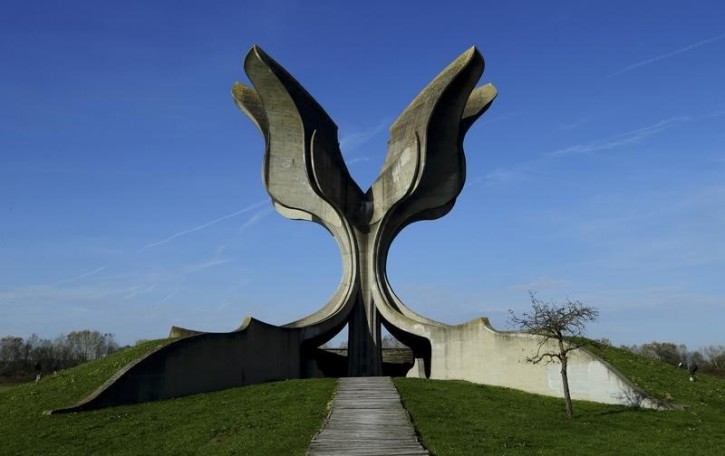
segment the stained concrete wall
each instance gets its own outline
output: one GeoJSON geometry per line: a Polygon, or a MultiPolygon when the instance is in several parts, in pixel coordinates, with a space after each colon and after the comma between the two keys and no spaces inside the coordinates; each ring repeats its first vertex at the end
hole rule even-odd
{"type": "Polygon", "coordinates": [[[125,404],[157,400],[278,380],[315,376],[314,367],[307,369],[301,353],[300,330],[276,327],[251,319],[238,331],[227,333],[204,333],[177,339],[129,364],[90,396],[74,406],[53,411],[53,413],[72,412],[125,404]]]}
{"type": "MultiPolygon", "coordinates": [[[[489,326],[486,319],[481,318],[459,326],[433,327],[427,329],[431,343],[430,378],[467,380],[476,383],[507,387],[549,396],[564,397],[559,363],[542,363],[535,365],[526,362],[526,358],[536,354],[541,338],[531,334],[511,332],[497,332],[489,326]]],[[[649,408],[667,408],[667,405],[650,398],[615,369],[600,358],[585,349],[581,349],[570,353],[568,372],[572,398],[610,404],[633,405],[649,408]]],[[[420,366],[415,366],[407,376],[422,377],[420,366]]],[[[557,351],[555,343],[551,341],[543,345],[542,350],[557,351]]],[[[419,365],[424,360],[416,360],[419,365]]]]}

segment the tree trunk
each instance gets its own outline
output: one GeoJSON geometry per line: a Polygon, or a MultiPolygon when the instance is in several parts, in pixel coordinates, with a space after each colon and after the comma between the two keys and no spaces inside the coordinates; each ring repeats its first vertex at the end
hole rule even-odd
{"type": "Polygon", "coordinates": [[[568,361],[565,353],[561,358],[561,372],[566,408],[567,415],[569,419],[574,419],[573,406],[570,393],[568,380],[567,365],[568,361]]]}

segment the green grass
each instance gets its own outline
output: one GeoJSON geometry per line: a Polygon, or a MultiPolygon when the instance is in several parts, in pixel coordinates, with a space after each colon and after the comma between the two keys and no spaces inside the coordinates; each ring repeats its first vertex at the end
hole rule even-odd
{"type": "Polygon", "coordinates": [[[595,455],[720,455],[725,453],[725,381],[700,374],[696,382],[690,382],[687,372],[654,360],[647,359],[616,348],[598,345],[591,348],[649,393],[686,406],[685,411],[653,411],[575,401],[574,408],[576,418],[572,421],[566,418],[563,399],[533,395],[513,390],[455,381],[436,381],[413,379],[396,379],[395,383],[425,446],[436,456],[494,454],[595,455]]]}
{"type": "MultiPolygon", "coordinates": [[[[246,454],[273,455],[304,454],[311,439],[322,423],[336,384],[335,379],[299,380],[271,383],[164,401],[73,414],[46,416],[42,411],[72,404],[89,394],[126,363],[165,341],[154,341],[43,379],[39,384],[31,383],[11,387],[0,385],[0,454],[246,454]]],[[[717,455],[725,453],[725,380],[702,375],[693,383],[685,371],[608,346],[594,345],[592,349],[651,394],[686,406],[686,410],[661,412],[575,401],[575,421],[566,420],[563,400],[524,393],[519,391],[455,381],[438,381],[414,379],[394,379],[425,446],[437,456],[494,454],[499,455],[537,454],[550,455],[717,455]]]]}
{"type": "Polygon", "coordinates": [[[270,383],[187,397],[130,406],[115,407],[96,411],[52,416],[43,415],[42,411],[72,404],[90,393],[127,362],[159,344],[158,340],[124,351],[99,361],[90,363],[44,378],[37,384],[31,383],[0,389],[0,454],[134,454],[187,454],[304,455],[311,438],[319,430],[335,387],[335,379],[299,380],[270,383]]]}

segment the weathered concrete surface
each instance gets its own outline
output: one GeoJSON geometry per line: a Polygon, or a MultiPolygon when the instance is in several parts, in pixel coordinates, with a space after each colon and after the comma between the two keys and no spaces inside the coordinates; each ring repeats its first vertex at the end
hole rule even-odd
{"type": "MultiPolygon", "coordinates": [[[[496,96],[496,89],[490,84],[474,88],[484,69],[483,57],[473,47],[450,64],[416,97],[391,126],[388,153],[379,176],[364,195],[346,170],[336,137],[337,127],[310,95],[282,68],[256,46],[247,56],[244,67],[255,89],[237,83],[233,92],[238,105],[258,126],[266,141],[265,183],[278,211],[289,218],[316,221],[329,230],[338,241],[346,274],[338,292],[349,297],[350,319],[348,375],[378,375],[382,372],[380,352],[380,324],[413,349],[417,366],[408,374],[441,379],[451,378],[511,387],[547,395],[563,395],[557,367],[527,364],[523,360],[538,348],[538,339],[533,335],[495,332],[483,318],[458,327],[445,325],[416,314],[397,298],[387,279],[387,256],[391,243],[406,226],[417,221],[437,219],[451,210],[465,182],[464,136],[470,127],[490,106],[496,96]],[[343,288],[357,286],[357,293],[342,293],[343,288]]],[[[583,351],[572,355],[570,380],[574,398],[628,404],[641,400],[643,393],[607,364],[589,352],[583,351]]],[[[655,405],[646,401],[642,405],[655,405]]]]}
{"type": "Polygon", "coordinates": [[[174,340],[125,367],[95,392],[74,406],[53,411],[53,413],[73,412],[123,404],[157,400],[277,380],[315,376],[314,359],[306,359],[302,350],[303,330],[276,327],[249,318],[238,331],[227,333],[200,333],[174,340]]]}
{"type": "MultiPolygon", "coordinates": [[[[342,306],[349,306],[349,375],[382,375],[382,361],[380,355],[380,318],[375,293],[381,281],[387,281],[385,266],[390,243],[405,225],[418,220],[439,218],[451,209],[465,182],[465,159],[462,146],[466,131],[494,100],[497,91],[490,84],[474,89],[483,71],[483,58],[475,48],[469,49],[450,64],[417,96],[392,125],[388,153],[379,177],[364,194],[350,176],[339,148],[336,125],[316,102],[292,76],[258,47],[254,47],[246,57],[244,65],[254,89],[237,83],[232,91],[239,107],[258,126],[265,140],[264,182],[277,210],[288,218],[314,221],[324,226],[336,239],[340,248],[345,276],[337,293],[350,297],[342,306]]],[[[330,308],[324,308],[314,316],[325,316],[330,308]]]]}
{"type": "Polygon", "coordinates": [[[330,415],[320,432],[312,439],[307,455],[312,456],[337,455],[367,455],[372,456],[405,455],[426,455],[430,454],[420,445],[408,415],[401,403],[399,395],[389,377],[340,378],[330,415]]]}
{"type": "MultiPolygon", "coordinates": [[[[383,374],[380,333],[382,324],[413,351],[416,364],[409,375],[442,379],[450,378],[511,387],[548,395],[562,394],[552,367],[534,366],[522,361],[537,348],[537,340],[531,335],[495,332],[482,318],[460,326],[448,326],[414,313],[397,298],[387,278],[387,256],[393,239],[412,222],[441,218],[452,209],[465,181],[464,137],[469,128],[491,106],[497,91],[491,84],[475,87],[484,70],[484,60],[475,47],[465,51],[425,87],[391,126],[388,153],[378,178],[365,193],[351,178],[340,152],[336,125],[319,105],[286,70],[256,46],[248,52],[243,65],[253,87],[237,83],[232,91],[236,104],[253,121],[263,135],[265,147],[263,181],[276,210],[287,218],[317,222],[330,232],[338,243],[342,259],[342,278],[334,295],[318,312],[278,328],[249,318],[233,333],[214,334],[174,328],[171,335],[182,337],[126,367],[102,388],[72,410],[165,398],[273,380],[323,375],[326,370],[338,371],[340,357],[321,357],[314,351],[349,323],[347,371],[348,376],[375,376],[383,374]]],[[[620,374],[589,352],[579,352],[571,361],[573,397],[603,402],[630,403],[644,396],[620,374]]]]}
{"type": "MultiPolygon", "coordinates": [[[[563,397],[563,389],[560,371],[561,366],[557,363],[548,364],[543,363],[532,365],[524,360],[535,353],[541,340],[540,336],[516,332],[499,332],[492,329],[486,319],[481,318],[463,325],[428,328],[432,347],[429,378],[440,379],[459,379],[477,383],[507,387],[550,396],[563,397]]],[[[571,394],[573,399],[650,408],[669,408],[668,404],[651,399],[640,389],[602,359],[583,348],[570,353],[568,372],[571,394]]],[[[418,360],[416,366],[407,373],[411,377],[425,377],[421,364],[426,361],[418,360]]],[[[554,341],[542,347],[549,351],[557,350],[554,341]]]]}

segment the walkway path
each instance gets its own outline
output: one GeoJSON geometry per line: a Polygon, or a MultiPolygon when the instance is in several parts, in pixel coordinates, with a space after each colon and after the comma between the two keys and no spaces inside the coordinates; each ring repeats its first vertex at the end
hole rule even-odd
{"type": "Polygon", "coordinates": [[[329,418],[318,435],[313,438],[308,451],[309,456],[336,455],[373,455],[377,456],[394,455],[430,455],[418,441],[411,423],[390,377],[340,378],[329,418]]]}

